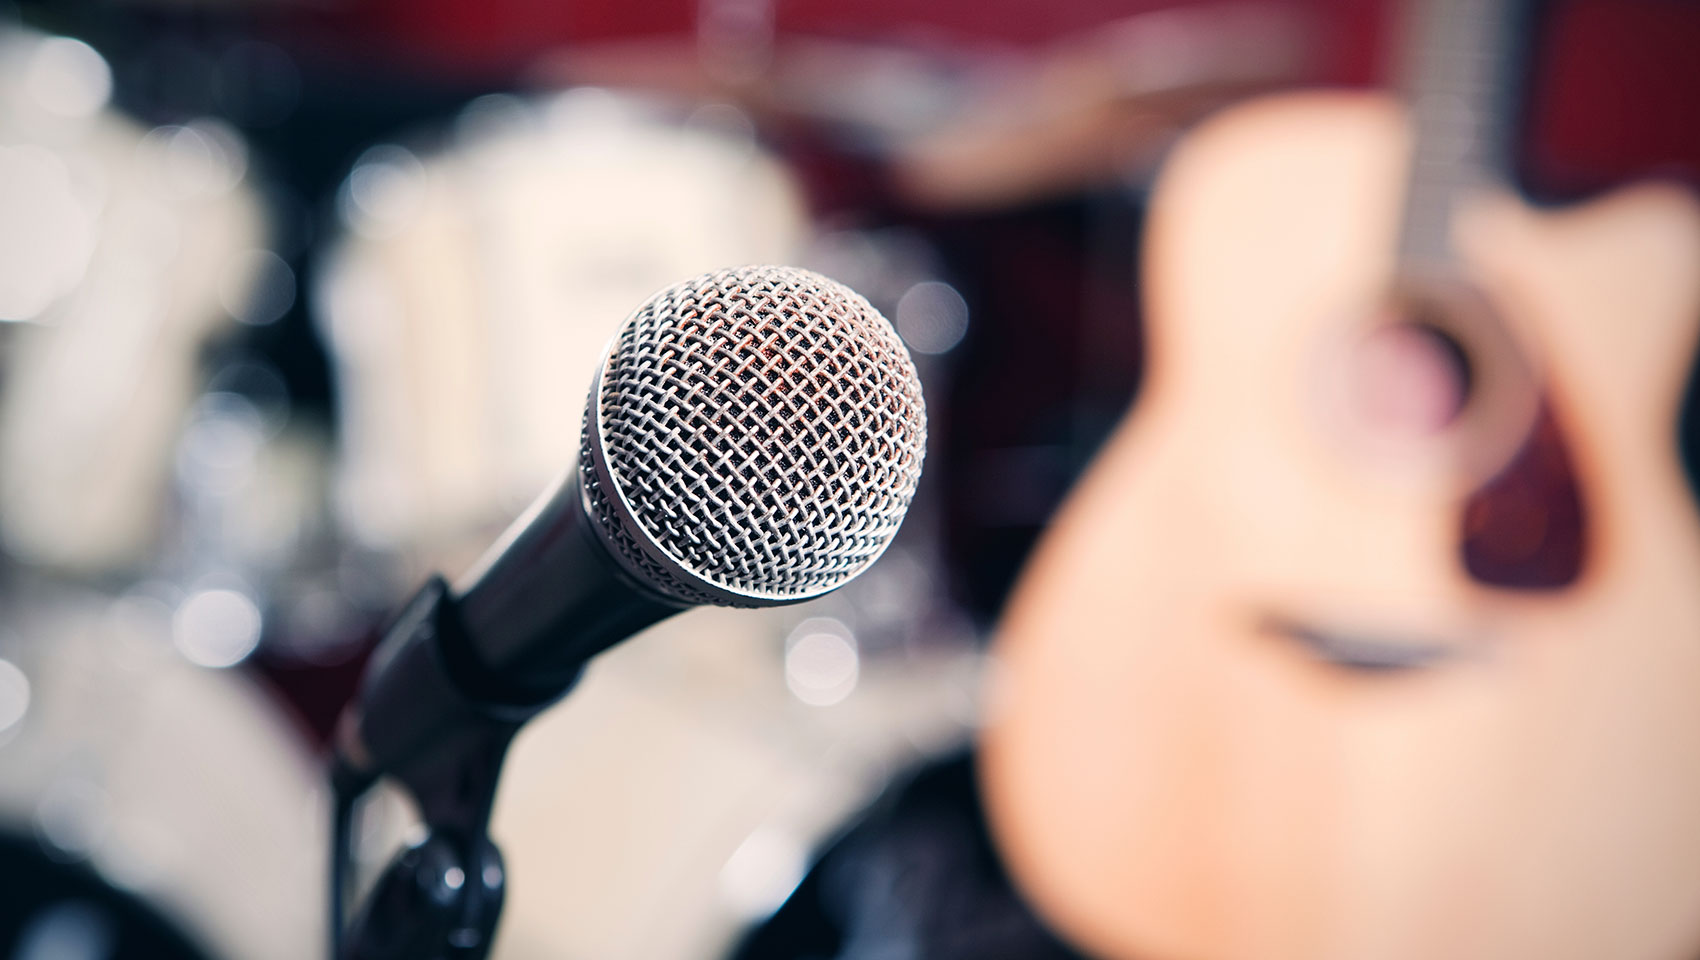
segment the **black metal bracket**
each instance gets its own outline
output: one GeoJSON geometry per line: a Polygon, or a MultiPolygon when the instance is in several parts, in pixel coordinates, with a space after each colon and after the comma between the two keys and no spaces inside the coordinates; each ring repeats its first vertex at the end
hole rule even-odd
{"type": "Polygon", "coordinates": [[[504,878],[500,853],[487,837],[473,839],[432,832],[424,840],[401,851],[388,866],[342,939],[341,960],[451,960],[480,960],[488,955],[504,898],[504,878]]]}
{"type": "MultiPolygon", "coordinates": [[[[459,655],[466,647],[456,603],[445,582],[436,577],[413,598],[387,632],[374,660],[387,668],[368,672],[388,679],[359,693],[362,704],[382,703],[386,709],[368,710],[367,717],[394,717],[411,709],[451,718],[427,750],[385,753],[385,768],[416,800],[426,830],[424,838],[401,851],[389,864],[345,930],[341,923],[355,840],[352,805],[373,783],[373,776],[342,764],[331,778],[338,805],[333,840],[331,925],[333,960],[481,960],[488,955],[504,900],[505,874],[502,856],[487,833],[501,767],[509,743],[521,724],[548,704],[493,707],[465,692],[459,655]]],[[[383,727],[359,731],[379,751],[387,746],[383,727]]]]}

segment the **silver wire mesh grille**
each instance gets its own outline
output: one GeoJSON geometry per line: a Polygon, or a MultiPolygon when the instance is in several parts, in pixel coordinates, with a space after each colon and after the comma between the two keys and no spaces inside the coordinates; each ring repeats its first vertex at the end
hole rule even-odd
{"type": "Polygon", "coordinates": [[[853,578],[882,552],[903,519],[919,481],[926,439],[922,394],[913,364],[890,323],[859,295],[832,280],[792,267],[750,267],[711,273],[664,290],[638,309],[618,334],[589,405],[580,463],[592,464],[598,456],[642,531],[627,530],[591,468],[581,471],[591,514],[604,539],[655,586],[687,602],[758,605],[822,594],[853,578]],[[589,423],[600,403],[601,451],[594,450],[589,423]],[[704,592],[690,576],[736,595],[733,599],[704,592]],[[680,578],[653,552],[658,548],[687,575],[680,578]]]}

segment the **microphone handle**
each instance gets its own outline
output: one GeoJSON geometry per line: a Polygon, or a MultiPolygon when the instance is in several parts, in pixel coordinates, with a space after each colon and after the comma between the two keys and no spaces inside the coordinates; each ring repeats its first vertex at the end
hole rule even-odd
{"type": "Polygon", "coordinates": [[[640,586],[610,553],[588,516],[578,469],[552,492],[544,495],[509,530],[457,587],[459,610],[476,659],[495,686],[484,693],[502,701],[528,702],[567,690],[591,657],[687,606],[640,586]]]}
{"type": "Polygon", "coordinates": [[[585,513],[577,471],[523,515],[454,592],[436,578],[415,596],[385,632],[337,734],[338,754],[350,768],[372,775],[392,772],[407,780],[405,767],[457,730],[487,721],[519,724],[569,691],[590,659],[616,643],[685,608],[636,585],[604,546],[585,513]]]}

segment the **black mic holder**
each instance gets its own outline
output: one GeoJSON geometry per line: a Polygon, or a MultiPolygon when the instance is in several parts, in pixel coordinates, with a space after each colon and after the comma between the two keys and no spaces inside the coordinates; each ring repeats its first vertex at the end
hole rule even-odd
{"type": "Polygon", "coordinates": [[[501,766],[510,741],[523,722],[553,702],[502,707],[468,696],[467,680],[483,673],[463,659],[471,656],[457,604],[446,582],[436,576],[417,593],[387,631],[373,658],[374,666],[392,659],[386,669],[367,671],[387,680],[356,695],[368,705],[385,700],[387,709],[369,711],[367,728],[339,731],[339,740],[356,747],[338,751],[331,779],[336,806],[332,834],[330,932],[332,960],[480,960],[488,955],[504,899],[505,873],[501,854],[487,833],[501,766]],[[413,715],[442,716],[445,736],[403,761],[386,764],[386,771],[413,796],[424,823],[424,837],[397,853],[345,928],[342,921],[355,844],[354,805],[376,779],[348,758],[366,748],[378,754],[387,733],[382,720],[413,715]]]}

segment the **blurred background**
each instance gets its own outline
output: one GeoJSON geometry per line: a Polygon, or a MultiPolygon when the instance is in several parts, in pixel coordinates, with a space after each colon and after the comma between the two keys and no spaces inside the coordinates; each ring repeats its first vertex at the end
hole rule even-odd
{"type": "MultiPolygon", "coordinates": [[[[1058,949],[1000,884],[963,767],[977,713],[984,641],[1027,551],[1073,479],[1136,397],[1142,365],[1137,255],[1150,176],[1186,127],[1233,100],[1285,86],[1378,84],[1385,75],[1394,5],[1353,1],[917,0],[10,0],[0,3],[0,958],[302,958],[321,943],[325,820],[319,756],[383,620],[432,570],[458,574],[572,461],[588,381],[611,330],[653,290],[713,267],[762,262],[805,265],[853,286],[892,319],[921,367],[932,438],[922,491],[895,546],[865,577],[824,600],[762,613],[692,610],[605,655],[570,699],[523,732],[504,778],[495,828],[512,876],[497,957],[710,958],[778,938],[799,956],[1024,956],[1058,949]],[[862,860],[835,880],[878,875],[882,846],[866,832],[895,821],[912,851],[910,908],[852,890],[810,894],[844,908],[769,920],[836,844],[862,842],[862,860]],[[931,912],[916,889],[960,889],[970,875],[981,907],[931,912]]],[[[1525,192],[1543,201],[1576,198],[1637,177],[1700,172],[1700,5],[1678,0],[1552,0],[1537,19],[1515,163],[1525,192]]],[[[405,802],[383,796],[366,805],[367,862],[380,864],[410,828],[405,802]]]]}

